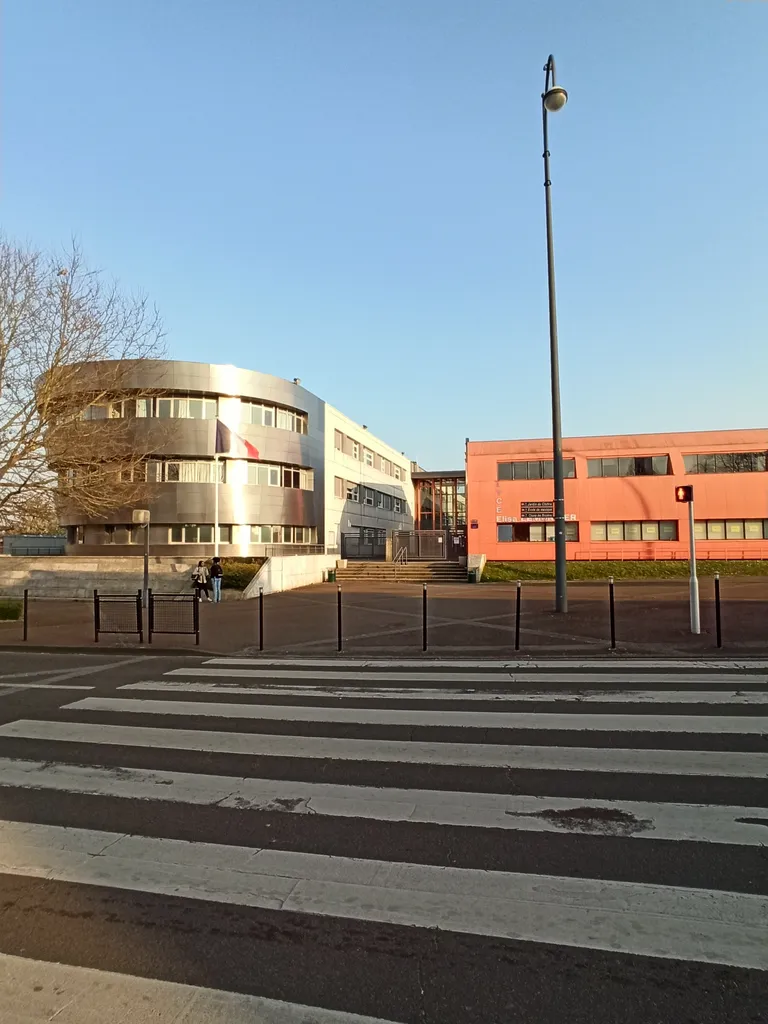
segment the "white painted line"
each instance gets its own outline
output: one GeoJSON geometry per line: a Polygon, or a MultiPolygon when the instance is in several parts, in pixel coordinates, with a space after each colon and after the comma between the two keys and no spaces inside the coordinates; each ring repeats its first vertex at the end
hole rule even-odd
{"type": "Polygon", "coordinates": [[[0,679],[0,687],[16,692],[28,689],[81,690],[91,690],[96,687],[90,685],[59,683],[19,682],[9,684],[5,684],[0,679]]]}
{"type": "Polygon", "coordinates": [[[598,659],[521,660],[421,659],[322,658],[233,658],[219,657],[206,660],[203,664],[210,665],[280,667],[294,666],[301,667],[337,668],[341,667],[358,669],[379,668],[389,669],[402,668],[417,668],[426,674],[435,669],[449,668],[493,670],[528,670],[552,669],[561,670],[596,669],[621,671],[625,668],[632,669],[653,669],[664,668],[686,670],[708,669],[718,671],[758,671],[765,672],[768,668],[768,661],[758,659],[722,660],[650,659],[623,656],[598,659]]]}
{"type": "Polygon", "coordinates": [[[768,691],[712,690],[684,690],[672,691],[650,690],[572,689],[552,691],[483,690],[469,689],[429,689],[367,686],[350,686],[340,687],[300,685],[296,686],[239,684],[225,682],[205,682],[170,680],[146,681],[121,685],[118,690],[178,693],[192,693],[256,695],[399,700],[532,702],[639,703],[721,704],[750,705],[768,704],[768,691]]]}
{"type": "Polygon", "coordinates": [[[768,970],[768,897],[713,890],[411,864],[172,840],[0,821],[0,870],[11,874],[235,904],[521,940],[768,970]]]}
{"type": "Polygon", "coordinates": [[[0,784],[4,788],[43,790],[137,800],[147,800],[248,810],[352,818],[553,833],[571,833],[764,847],[767,841],[768,809],[733,806],[565,798],[325,784],[127,768],[115,768],[28,761],[0,758],[0,784]]]}
{"type": "Polygon", "coordinates": [[[768,778],[768,753],[754,753],[571,747],[364,740],[290,735],[237,733],[32,720],[20,720],[0,725],[0,736],[38,740],[198,751],[254,756],[333,759],[374,762],[457,765],[472,767],[508,767],[521,769],[750,778],[768,778]]]}
{"type": "Polygon", "coordinates": [[[65,710],[72,710],[233,719],[418,726],[557,730],[580,731],[755,735],[768,734],[768,717],[601,714],[563,714],[528,712],[489,712],[364,708],[339,708],[223,703],[125,698],[90,697],[65,705],[65,710]]]}
{"type": "MultiPolygon", "coordinates": [[[[692,684],[702,687],[709,683],[733,686],[734,682],[764,685],[768,682],[768,676],[754,674],[735,677],[716,673],[681,673],[673,674],[617,672],[593,673],[564,672],[556,673],[521,672],[493,673],[450,672],[434,671],[428,672],[378,672],[365,674],[364,678],[370,683],[381,682],[418,683],[424,686],[429,679],[439,684],[456,683],[472,684],[483,683],[496,686],[522,684],[533,686],[539,685],[568,684],[573,687],[594,688],[601,684],[620,685],[657,683],[692,684]]],[[[264,669],[232,667],[226,668],[178,668],[164,674],[169,677],[197,678],[202,677],[225,679],[287,679],[295,682],[303,676],[310,680],[340,681],[360,680],[360,676],[348,671],[313,671],[309,673],[300,673],[294,670],[264,669]]]]}
{"type": "Polygon", "coordinates": [[[47,962],[0,953],[0,1019],[10,1024],[82,1024],[86,1021],[129,1021],[133,1024],[148,1024],[162,1021],[180,1024],[282,1024],[392,1024],[382,1019],[284,1002],[249,995],[115,973],[107,971],[47,962]]]}

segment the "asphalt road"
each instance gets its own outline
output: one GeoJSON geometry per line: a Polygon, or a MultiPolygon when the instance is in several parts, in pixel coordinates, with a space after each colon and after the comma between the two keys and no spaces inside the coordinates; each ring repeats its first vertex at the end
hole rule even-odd
{"type": "Polygon", "coordinates": [[[467,1024],[471,1022],[668,1024],[765,1021],[768,997],[768,667],[567,666],[495,671],[472,668],[348,667],[139,655],[53,655],[3,653],[0,665],[0,1019],[10,1024],[55,1021],[267,1021],[271,1024],[467,1024]]]}

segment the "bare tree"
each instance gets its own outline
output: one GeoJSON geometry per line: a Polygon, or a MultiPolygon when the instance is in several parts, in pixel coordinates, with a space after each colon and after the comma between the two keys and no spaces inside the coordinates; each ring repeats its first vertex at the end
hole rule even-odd
{"type": "Polygon", "coordinates": [[[0,239],[0,528],[18,529],[31,519],[36,522],[55,519],[55,506],[78,510],[91,517],[101,517],[141,500],[146,486],[146,460],[160,441],[151,431],[136,429],[136,397],[142,393],[131,385],[137,366],[162,356],[162,326],[158,313],[143,296],[128,296],[84,265],[79,248],[74,244],[62,259],[0,239]],[[110,420],[108,424],[96,422],[99,417],[110,420]]]}

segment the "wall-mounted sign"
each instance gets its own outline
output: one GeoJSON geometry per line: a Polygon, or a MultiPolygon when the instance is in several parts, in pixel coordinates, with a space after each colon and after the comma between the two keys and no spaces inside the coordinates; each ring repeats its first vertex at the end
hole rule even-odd
{"type": "MultiPolygon", "coordinates": [[[[496,515],[496,523],[525,523],[548,522],[554,522],[554,514],[542,516],[525,516],[517,517],[496,515]]],[[[577,518],[575,514],[565,514],[564,520],[574,522],[577,518]]]]}
{"type": "Polygon", "coordinates": [[[479,525],[478,520],[471,520],[470,527],[472,529],[478,529],[479,525]]]}
{"type": "Polygon", "coordinates": [[[529,501],[527,502],[521,502],[521,519],[554,519],[554,501],[529,501]]]}

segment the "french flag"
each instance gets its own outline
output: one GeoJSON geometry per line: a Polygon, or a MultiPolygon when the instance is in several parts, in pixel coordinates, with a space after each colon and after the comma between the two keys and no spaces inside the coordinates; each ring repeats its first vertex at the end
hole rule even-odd
{"type": "Polygon", "coordinates": [[[216,425],[215,454],[227,454],[242,458],[261,459],[258,449],[252,444],[233,431],[218,419],[216,425]]]}

